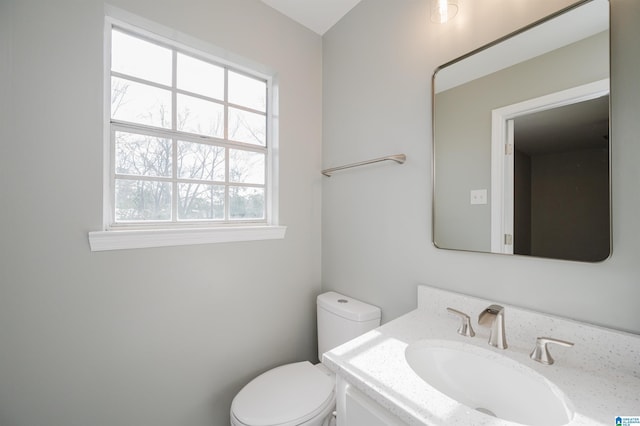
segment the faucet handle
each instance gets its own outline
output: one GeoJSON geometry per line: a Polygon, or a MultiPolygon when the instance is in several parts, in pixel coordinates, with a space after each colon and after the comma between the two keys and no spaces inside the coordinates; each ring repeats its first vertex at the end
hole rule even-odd
{"type": "Polygon", "coordinates": [[[530,358],[536,361],[546,365],[550,365],[554,363],[554,360],[548,350],[547,345],[551,343],[566,347],[570,347],[574,346],[574,343],[558,339],[551,338],[547,337],[538,337],[536,340],[536,344],[534,348],[530,354],[530,358]]]}
{"type": "Polygon", "coordinates": [[[456,315],[460,317],[461,323],[457,331],[460,335],[468,337],[474,337],[475,333],[471,325],[470,318],[468,315],[463,312],[457,310],[449,307],[446,308],[447,311],[456,315]]]}

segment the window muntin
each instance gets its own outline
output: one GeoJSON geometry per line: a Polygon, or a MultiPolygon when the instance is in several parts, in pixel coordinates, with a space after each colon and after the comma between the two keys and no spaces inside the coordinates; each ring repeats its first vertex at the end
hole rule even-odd
{"type": "Polygon", "coordinates": [[[166,41],[150,40],[131,31],[112,26],[110,84],[111,104],[110,117],[112,226],[154,224],[173,225],[208,222],[212,224],[267,223],[269,141],[267,137],[268,81],[207,59],[207,55],[196,55],[166,41]]]}

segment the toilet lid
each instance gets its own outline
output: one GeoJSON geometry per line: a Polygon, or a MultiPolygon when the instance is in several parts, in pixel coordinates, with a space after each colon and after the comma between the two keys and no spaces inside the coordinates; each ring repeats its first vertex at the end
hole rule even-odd
{"type": "Polygon", "coordinates": [[[317,414],[332,400],[335,383],[331,378],[307,361],[289,364],[272,369],[255,378],[242,389],[233,400],[231,410],[234,416],[244,424],[257,426],[278,425],[295,421],[303,422],[317,414]]]}

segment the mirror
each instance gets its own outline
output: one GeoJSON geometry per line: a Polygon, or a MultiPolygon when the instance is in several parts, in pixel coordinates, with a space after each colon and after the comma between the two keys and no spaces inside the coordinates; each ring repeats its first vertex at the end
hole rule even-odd
{"type": "Polygon", "coordinates": [[[594,262],[605,260],[611,253],[610,195],[609,85],[609,0],[585,0],[464,56],[439,67],[433,75],[433,242],[438,248],[594,262]]]}

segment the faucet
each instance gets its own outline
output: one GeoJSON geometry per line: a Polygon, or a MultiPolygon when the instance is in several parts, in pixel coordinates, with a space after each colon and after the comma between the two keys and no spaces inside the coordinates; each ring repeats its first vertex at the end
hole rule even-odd
{"type": "Polygon", "coordinates": [[[492,304],[479,314],[478,323],[481,326],[490,328],[490,332],[488,344],[500,349],[505,349],[508,347],[506,339],[504,321],[504,307],[496,304],[492,304]]]}

